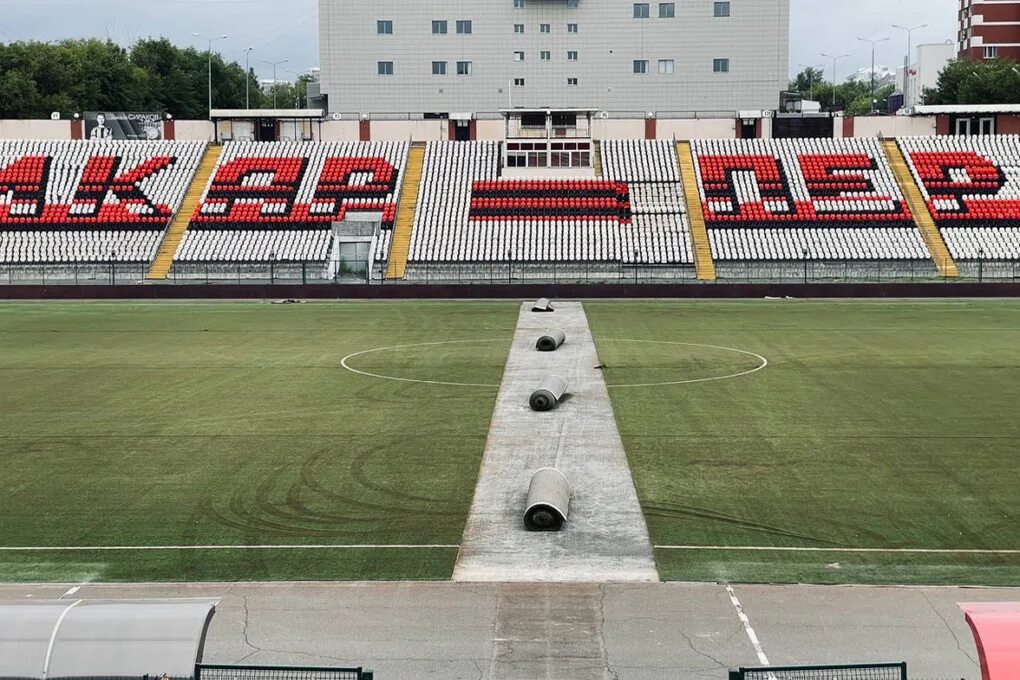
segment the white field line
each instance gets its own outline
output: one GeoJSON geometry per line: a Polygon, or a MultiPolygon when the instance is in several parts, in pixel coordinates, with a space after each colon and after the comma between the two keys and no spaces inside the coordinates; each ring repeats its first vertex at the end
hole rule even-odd
{"type": "Polygon", "coordinates": [[[748,618],[735,594],[733,587],[727,584],[725,587],[734,608],[754,649],[760,663],[764,666],[770,665],[769,659],[765,654],[761,644],[748,618]]]}
{"type": "Polygon", "coordinates": [[[855,548],[825,547],[781,547],[759,546],[717,546],[695,545],[654,545],[654,549],[669,550],[700,551],[748,551],[771,552],[817,552],[840,553],[874,553],[939,554],[1011,555],[1020,555],[1020,549],[933,549],[911,548],[855,548]]]}
{"type": "Polygon", "coordinates": [[[94,551],[155,551],[178,550],[335,550],[380,549],[410,550],[419,549],[460,549],[459,544],[309,544],[307,545],[177,545],[155,546],[0,546],[0,552],[23,552],[94,551]]]}
{"type": "Polygon", "coordinates": [[[77,585],[72,587],[63,594],[61,598],[67,597],[76,593],[81,589],[81,585],[77,585]]]}

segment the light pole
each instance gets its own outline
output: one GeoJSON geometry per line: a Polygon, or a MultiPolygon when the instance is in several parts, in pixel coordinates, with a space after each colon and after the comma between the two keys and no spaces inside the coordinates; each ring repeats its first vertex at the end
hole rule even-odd
{"type": "Polygon", "coordinates": [[[280,61],[274,62],[266,60],[261,60],[260,63],[270,64],[273,68],[273,104],[274,110],[277,106],[277,67],[289,61],[288,58],[280,61]]]}
{"type": "Polygon", "coordinates": [[[799,66],[807,69],[808,73],[809,96],[809,100],[813,101],[814,72],[814,71],[818,65],[810,65],[801,63],[799,66]]]}
{"type": "Polygon", "coordinates": [[[836,70],[838,61],[845,58],[849,58],[851,54],[835,55],[830,55],[822,52],[821,56],[833,59],[832,100],[832,108],[835,109],[836,103],[836,89],[837,79],[836,70]]]}
{"type": "Polygon", "coordinates": [[[858,37],[859,41],[867,42],[871,44],[872,51],[871,66],[870,96],[871,100],[871,112],[873,115],[876,111],[875,88],[875,58],[876,46],[878,43],[890,40],[889,37],[878,39],[871,39],[862,37],[858,37]]]}
{"type": "Polygon", "coordinates": [[[246,49],[246,68],[245,72],[246,82],[246,109],[250,110],[250,55],[254,50],[253,46],[246,49]]]}
{"type": "Polygon", "coordinates": [[[904,65],[903,90],[904,100],[904,106],[910,106],[910,101],[908,100],[909,80],[909,72],[912,48],[912,33],[913,31],[928,27],[928,24],[923,24],[913,27],[909,27],[895,24],[891,27],[901,30],[904,30],[907,34],[907,50],[904,65]]]}
{"type": "Polygon", "coordinates": [[[212,102],[213,104],[212,93],[212,45],[215,41],[228,39],[226,35],[211,37],[204,36],[198,33],[193,33],[194,36],[207,41],[208,43],[208,105],[210,118],[211,118],[212,102]]]}

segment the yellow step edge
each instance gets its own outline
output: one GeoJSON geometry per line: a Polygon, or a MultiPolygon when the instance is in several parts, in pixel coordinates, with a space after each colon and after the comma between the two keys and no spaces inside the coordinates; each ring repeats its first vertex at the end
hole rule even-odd
{"type": "Polygon", "coordinates": [[[902,152],[895,140],[883,140],[882,145],[894,175],[912,213],[915,224],[921,233],[925,243],[940,275],[949,278],[959,277],[959,269],[952,257],[932,216],[902,152]]]}
{"type": "Polygon", "coordinates": [[[214,170],[217,167],[224,147],[209,145],[206,150],[183,201],[166,234],[146,276],[146,280],[165,280],[171,268],[175,254],[196,211],[214,170]]]}
{"type": "Polygon", "coordinates": [[[410,148],[394,227],[391,242],[386,279],[403,279],[405,274],[419,193],[423,171],[425,148],[424,144],[413,144],[410,148]]]}
{"type": "Polygon", "coordinates": [[[697,278],[704,281],[716,281],[716,273],[697,183],[697,174],[690,142],[677,142],[676,149],[687,209],[697,278]]]}

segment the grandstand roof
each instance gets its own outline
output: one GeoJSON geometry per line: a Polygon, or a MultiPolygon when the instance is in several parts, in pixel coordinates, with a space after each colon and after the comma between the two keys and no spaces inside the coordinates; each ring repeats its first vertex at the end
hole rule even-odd
{"type": "Polygon", "coordinates": [[[1020,104],[983,104],[979,105],[917,105],[913,109],[915,115],[960,114],[1005,113],[1020,113],[1020,104]]]}
{"type": "Polygon", "coordinates": [[[959,605],[966,615],[966,619],[974,634],[980,658],[983,680],[1003,680],[1020,677],[1020,603],[962,603],[959,605]]]}
{"type": "Polygon", "coordinates": [[[127,600],[105,601],[65,600],[13,601],[0,603],[0,677],[38,678],[86,676],[99,677],[162,676],[192,678],[196,662],[200,661],[207,628],[218,599],[188,599],[184,600],[127,600]]]}
{"type": "Polygon", "coordinates": [[[210,119],[242,119],[263,118],[320,119],[324,117],[325,113],[324,109],[212,109],[210,119]]]}

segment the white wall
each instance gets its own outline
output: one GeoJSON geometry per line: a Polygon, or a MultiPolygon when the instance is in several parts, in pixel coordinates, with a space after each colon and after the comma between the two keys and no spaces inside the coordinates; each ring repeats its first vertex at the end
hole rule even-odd
{"type": "Polygon", "coordinates": [[[595,139],[629,139],[640,140],[645,138],[645,119],[610,119],[594,118],[592,122],[592,134],[595,139]]]}
{"type": "Polygon", "coordinates": [[[505,130],[505,124],[503,120],[478,120],[476,123],[476,138],[480,141],[502,141],[505,130]]]}
{"type": "Polygon", "coordinates": [[[733,139],[736,135],[736,120],[729,118],[719,119],[658,119],[656,127],[656,138],[661,139],[676,139],[681,140],[705,138],[726,139],[733,139]]]}
{"type": "Polygon", "coordinates": [[[355,120],[335,121],[330,120],[322,123],[321,130],[321,141],[358,141],[360,137],[359,128],[359,122],[355,120]]]}
{"type": "Polygon", "coordinates": [[[879,136],[883,137],[906,136],[933,136],[936,132],[936,116],[859,116],[854,118],[854,137],[862,138],[879,136]]]}
{"type": "Polygon", "coordinates": [[[214,125],[209,121],[200,121],[178,120],[175,123],[175,139],[180,141],[199,140],[212,141],[214,138],[214,125]]]}
{"type": "Polygon", "coordinates": [[[374,120],[371,123],[371,137],[373,141],[440,141],[448,139],[448,130],[449,120],[420,120],[398,121],[374,120]]]}
{"type": "Polygon", "coordinates": [[[49,140],[70,140],[72,122],[68,120],[0,120],[0,139],[49,140]]]}

